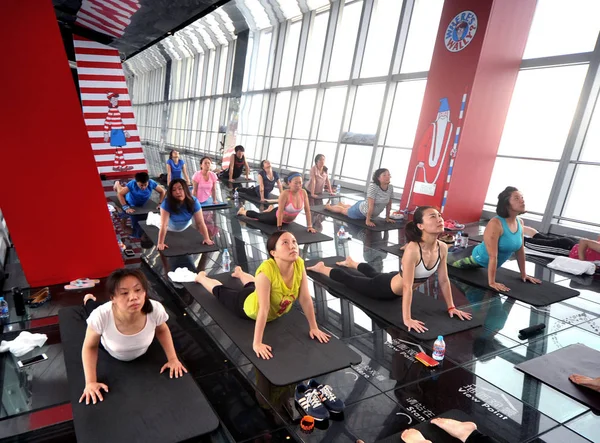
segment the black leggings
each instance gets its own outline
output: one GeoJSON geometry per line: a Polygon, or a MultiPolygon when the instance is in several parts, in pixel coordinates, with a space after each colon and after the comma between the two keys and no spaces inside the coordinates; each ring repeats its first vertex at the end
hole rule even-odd
{"type": "Polygon", "coordinates": [[[547,236],[537,232],[532,238],[525,237],[524,241],[527,248],[540,252],[556,255],[568,257],[572,248],[579,243],[578,240],[570,237],[555,237],[547,236]]]}
{"type": "Polygon", "coordinates": [[[100,306],[102,304],[95,301],[92,299],[88,299],[85,304],[84,306],[86,313],[86,318],[90,316],[93,310],[100,306]]]}
{"type": "Polygon", "coordinates": [[[465,443],[497,443],[497,440],[491,437],[487,436],[483,434],[477,430],[474,430],[469,436],[466,440],[465,443]]]}
{"type": "Polygon", "coordinates": [[[246,217],[253,219],[256,219],[261,222],[270,225],[277,226],[277,209],[276,207],[270,211],[266,212],[258,212],[251,210],[246,211],[246,217]]]}
{"type": "Polygon", "coordinates": [[[335,281],[342,283],[349,288],[356,290],[363,295],[371,298],[387,300],[395,299],[399,296],[394,294],[391,289],[391,282],[393,277],[397,274],[396,272],[384,273],[378,273],[373,267],[366,263],[360,263],[357,269],[365,276],[357,276],[346,271],[340,268],[333,268],[330,272],[329,277],[335,281]]]}
{"type": "Polygon", "coordinates": [[[241,289],[233,289],[223,285],[215,286],[212,291],[217,300],[230,311],[240,318],[249,319],[243,308],[245,300],[251,293],[255,291],[255,282],[249,282],[241,289]]]}

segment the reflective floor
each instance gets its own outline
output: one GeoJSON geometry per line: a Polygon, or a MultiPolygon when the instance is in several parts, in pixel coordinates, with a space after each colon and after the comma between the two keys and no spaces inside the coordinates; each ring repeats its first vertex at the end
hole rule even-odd
{"type": "MultiPolygon", "coordinates": [[[[582,293],[578,297],[538,309],[504,296],[457,281],[451,281],[456,306],[469,306],[486,317],[483,326],[446,337],[446,358],[440,366],[430,370],[414,359],[419,346],[431,354],[433,341],[422,341],[369,315],[360,308],[316,286],[310,285],[319,324],[362,356],[361,364],[316,378],[322,383],[329,384],[346,405],[343,419],[326,422],[307,434],[299,428],[300,415],[293,402],[294,386],[272,386],[180,284],[171,282],[166,274],[180,266],[214,275],[222,272],[221,253],[227,246],[233,263],[252,273],[267,256],[264,235],[241,224],[234,215],[240,204],[253,209],[255,205],[241,201],[228,210],[205,213],[207,224],[221,250],[207,254],[165,258],[151,245],[128,239],[141,253],[141,261],[129,265],[142,267],[152,283],[152,297],[165,304],[178,354],[206,396],[221,421],[220,429],[197,441],[308,442],[375,442],[392,436],[392,441],[400,441],[399,432],[454,408],[467,413],[482,431],[502,442],[575,443],[600,440],[600,417],[589,408],[515,369],[515,365],[578,342],[600,351],[600,283],[592,278],[574,278],[551,271],[542,264],[528,262],[528,272],[546,281],[576,289],[582,293]],[[546,330],[528,340],[520,340],[518,330],[543,323],[546,330]]],[[[31,353],[46,353],[49,359],[23,370],[16,368],[13,356],[0,354],[0,381],[2,385],[2,408],[0,412],[0,438],[20,434],[24,441],[62,441],[74,439],[69,413],[67,382],[55,315],[62,306],[80,303],[83,293],[62,293],[60,287],[52,288],[53,301],[21,318],[12,313],[2,338],[16,336],[19,330],[43,331],[50,336],[45,346],[31,353]]],[[[349,254],[356,260],[366,261],[380,271],[398,271],[399,258],[377,249],[381,245],[403,242],[402,230],[379,234],[346,226],[353,240],[339,241],[335,235],[341,224],[336,220],[321,217],[314,225],[335,240],[301,247],[305,259],[349,254]]],[[[434,278],[416,291],[436,298],[440,293],[434,278]]],[[[467,228],[471,236],[479,233],[479,225],[467,228]]],[[[346,202],[361,196],[348,191],[346,202]]],[[[505,267],[516,270],[516,262],[508,262],[505,267]]],[[[100,296],[104,291],[101,285],[93,290],[100,296]]],[[[221,199],[226,198],[226,186],[222,186],[221,199]]],[[[303,214],[296,221],[306,224],[303,214]]]]}

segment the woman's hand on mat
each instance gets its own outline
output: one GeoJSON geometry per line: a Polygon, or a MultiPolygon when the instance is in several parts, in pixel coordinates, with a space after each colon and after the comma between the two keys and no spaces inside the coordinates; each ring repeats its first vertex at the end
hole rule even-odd
{"type": "Polygon", "coordinates": [[[210,245],[214,245],[214,242],[210,239],[205,239],[203,242],[203,244],[210,245]]]}
{"type": "Polygon", "coordinates": [[[495,282],[489,284],[490,287],[498,291],[510,291],[510,288],[509,288],[503,284],[495,282]]]}
{"type": "Polygon", "coordinates": [[[310,197],[313,198],[317,199],[319,198],[318,195],[317,195],[313,193],[311,193],[310,197]]]}
{"type": "Polygon", "coordinates": [[[183,372],[187,373],[187,370],[178,359],[173,359],[175,360],[170,360],[164,364],[160,371],[161,375],[166,369],[169,369],[169,375],[172,379],[174,375],[176,378],[183,377],[183,372]]]}
{"type": "Polygon", "coordinates": [[[158,243],[158,249],[159,251],[163,251],[165,248],[169,248],[167,247],[169,246],[164,243],[158,243]]]}
{"type": "Polygon", "coordinates": [[[425,327],[423,322],[421,321],[416,320],[412,319],[409,319],[404,321],[405,326],[407,327],[409,332],[413,329],[418,333],[422,333],[428,330],[429,329],[425,327]]]}
{"type": "Polygon", "coordinates": [[[386,217],[385,222],[388,223],[396,223],[396,221],[395,220],[388,217],[386,217]]]}
{"type": "Polygon", "coordinates": [[[325,333],[319,329],[317,328],[313,328],[315,329],[310,329],[309,334],[312,339],[316,339],[318,340],[322,343],[326,343],[329,341],[330,335],[325,333]]]}
{"type": "Polygon", "coordinates": [[[99,401],[103,401],[103,397],[101,393],[102,388],[106,392],[108,392],[108,388],[106,384],[95,382],[91,382],[86,384],[82,395],[79,400],[81,404],[85,397],[86,405],[90,405],[90,399],[94,405],[99,401]]]}
{"type": "Polygon", "coordinates": [[[366,220],[365,223],[366,225],[370,227],[374,227],[376,226],[374,222],[370,220],[366,220]]]}
{"type": "Polygon", "coordinates": [[[267,359],[267,360],[273,357],[272,352],[271,353],[272,348],[268,345],[262,344],[264,343],[261,343],[257,344],[253,344],[253,349],[256,354],[259,358],[267,359]]]}
{"type": "Polygon", "coordinates": [[[135,210],[132,208],[128,208],[125,212],[129,214],[131,214],[135,213],[135,210]]]}
{"type": "Polygon", "coordinates": [[[472,315],[470,313],[459,310],[459,309],[454,308],[448,311],[450,317],[451,319],[455,315],[462,320],[470,320],[472,319],[472,315]]]}
{"type": "Polygon", "coordinates": [[[308,227],[307,230],[307,232],[312,233],[316,233],[316,230],[312,227],[308,227]]]}
{"type": "Polygon", "coordinates": [[[525,275],[527,276],[521,278],[523,282],[529,282],[535,284],[539,284],[543,283],[539,279],[529,276],[525,275]]]}

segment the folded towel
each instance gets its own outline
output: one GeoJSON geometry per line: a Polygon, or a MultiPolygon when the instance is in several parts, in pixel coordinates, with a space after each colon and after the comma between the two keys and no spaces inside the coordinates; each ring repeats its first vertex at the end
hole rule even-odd
{"type": "Polygon", "coordinates": [[[20,357],[26,354],[35,348],[43,346],[47,339],[47,335],[38,333],[34,334],[23,330],[18,337],[11,341],[7,341],[3,340],[0,344],[0,352],[4,352],[9,351],[17,357],[20,357]]]}
{"type": "Polygon", "coordinates": [[[146,224],[149,225],[154,226],[160,229],[161,223],[161,218],[160,214],[151,212],[147,214],[146,224]]]}
{"type": "Polygon", "coordinates": [[[174,271],[168,272],[168,277],[174,282],[181,282],[179,283],[188,282],[194,282],[195,280],[196,274],[187,268],[183,268],[179,267],[174,271]]]}
{"type": "Polygon", "coordinates": [[[593,262],[583,261],[567,257],[557,257],[550,263],[547,266],[552,269],[569,273],[575,275],[580,275],[584,274],[593,275],[596,270],[596,266],[593,262]]]}

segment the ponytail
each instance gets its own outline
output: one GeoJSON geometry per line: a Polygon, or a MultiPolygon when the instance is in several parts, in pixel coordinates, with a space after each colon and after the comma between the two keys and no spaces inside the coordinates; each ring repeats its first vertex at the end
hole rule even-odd
{"type": "Polygon", "coordinates": [[[405,226],[405,235],[407,242],[417,242],[417,243],[422,241],[422,233],[421,229],[419,229],[414,221],[409,221],[405,226]]]}

